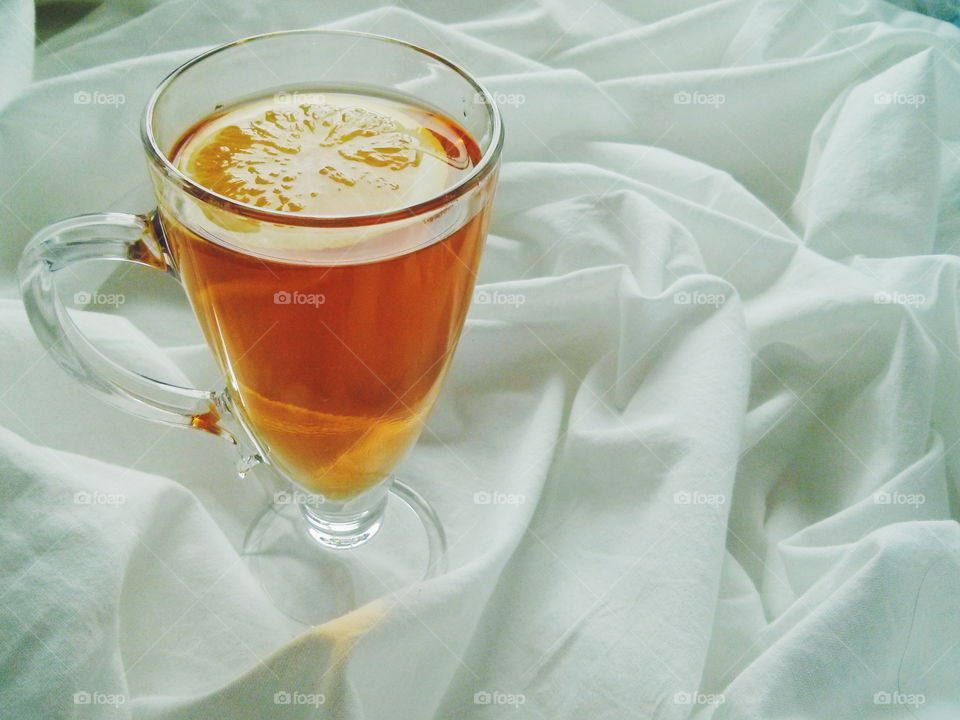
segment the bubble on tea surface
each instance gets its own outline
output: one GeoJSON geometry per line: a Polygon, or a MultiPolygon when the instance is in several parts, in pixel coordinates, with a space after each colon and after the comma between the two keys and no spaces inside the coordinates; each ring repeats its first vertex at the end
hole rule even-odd
{"type": "Polygon", "coordinates": [[[450,157],[436,136],[398,103],[376,97],[328,93],[322,101],[297,104],[279,103],[273,97],[241,105],[201,127],[180,150],[175,161],[180,169],[202,185],[222,195],[265,210],[341,216],[389,211],[421,202],[444,192],[453,175],[464,168],[467,158],[450,157]]]}

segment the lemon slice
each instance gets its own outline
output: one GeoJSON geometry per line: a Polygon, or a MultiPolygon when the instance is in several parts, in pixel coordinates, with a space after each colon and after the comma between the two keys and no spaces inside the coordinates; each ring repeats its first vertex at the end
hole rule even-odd
{"type": "Polygon", "coordinates": [[[382,98],[343,93],[322,94],[315,102],[295,104],[270,97],[237,106],[198,129],[181,148],[175,160],[179,169],[206,188],[237,201],[267,210],[323,215],[345,216],[394,210],[420,202],[443,192],[454,171],[439,140],[399,103],[382,98]]]}

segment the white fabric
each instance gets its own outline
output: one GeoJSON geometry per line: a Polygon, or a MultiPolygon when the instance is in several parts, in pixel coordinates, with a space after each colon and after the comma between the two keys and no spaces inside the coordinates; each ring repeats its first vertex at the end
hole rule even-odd
{"type": "MultiPolygon", "coordinates": [[[[223,1],[105,2],[38,49],[29,85],[32,8],[22,0],[0,2],[0,294],[0,714],[4,718],[731,718],[957,718],[960,714],[960,534],[957,524],[960,423],[956,247],[960,234],[960,29],[880,1],[836,0],[465,3],[314,3],[223,1]],[[149,425],[101,405],[54,366],[29,331],[15,287],[14,264],[30,233],[61,217],[101,209],[144,211],[151,201],[136,130],[142,104],[156,83],[176,65],[213,44],[269,30],[323,25],[388,34],[425,45],[462,63],[500,95],[508,133],[500,189],[479,291],[515,302],[475,303],[453,370],[426,434],[400,472],[436,505],[451,538],[450,574],[312,630],[293,625],[273,608],[237,557],[237,546],[262,497],[233,476],[229,449],[211,437],[149,425]],[[124,105],[73,103],[77,92],[123,93],[124,105]],[[277,691],[323,696],[324,704],[275,705],[277,691]],[[523,504],[476,504],[477,492],[523,495],[523,504]],[[97,705],[76,705],[75,692],[100,693],[97,705]]],[[[88,313],[87,329],[123,361],[172,379],[212,380],[184,302],[173,285],[136,271],[103,285],[128,297],[120,312],[88,313]]]]}

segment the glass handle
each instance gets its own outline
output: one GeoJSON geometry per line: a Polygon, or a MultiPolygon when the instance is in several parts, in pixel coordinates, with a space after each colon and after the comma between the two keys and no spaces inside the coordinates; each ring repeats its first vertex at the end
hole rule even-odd
{"type": "Polygon", "coordinates": [[[177,426],[197,428],[226,438],[235,443],[234,435],[221,426],[220,417],[228,408],[223,394],[164,383],[122,367],[101,353],[81,332],[67,311],[55,288],[55,274],[74,264],[89,260],[109,260],[137,263],[173,275],[161,242],[161,230],[154,214],[97,213],[75,217],[50,225],[35,235],[26,246],[18,268],[21,291],[27,315],[40,342],[62,368],[106,401],[123,410],[143,418],[177,426]]]}

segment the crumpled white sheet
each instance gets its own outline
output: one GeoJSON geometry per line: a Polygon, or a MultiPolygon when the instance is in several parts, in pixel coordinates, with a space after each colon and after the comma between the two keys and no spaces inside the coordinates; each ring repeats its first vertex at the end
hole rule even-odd
{"type": "MultiPolygon", "coordinates": [[[[25,0],[5,0],[0,12],[0,518],[0,718],[760,718],[957,718],[960,714],[960,534],[957,524],[960,423],[960,344],[957,308],[960,222],[960,30],[882,2],[838,0],[465,3],[249,3],[244,0],[104,3],[29,56],[34,11],[25,0]],[[13,267],[30,233],[64,216],[103,209],[146,211],[150,198],[136,128],[142,105],[157,82],[176,65],[213,44],[268,30],[326,25],[392,35],[425,45],[462,63],[500,95],[507,131],[501,184],[479,291],[523,301],[476,304],[431,427],[401,470],[436,506],[450,535],[452,569],[446,576],[316,628],[297,627],[275,610],[238,559],[237,546],[262,497],[233,476],[229,450],[213,438],[146,424],[100,404],[58,370],[34,341],[17,295],[13,267]],[[77,92],[123,93],[125,104],[74,104],[77,92]],[[478,491],[523,495],[523,504],[476,504],[478,491]],[[301,704],[276,705],[276,692],[300,693],[301,704]]],[[[209,362],[176,287],[136,271],[102,285],[128,298],[119,312],[81,313],[88,331],[116,358],[172,380],[213,383],[209,362]]]]}

